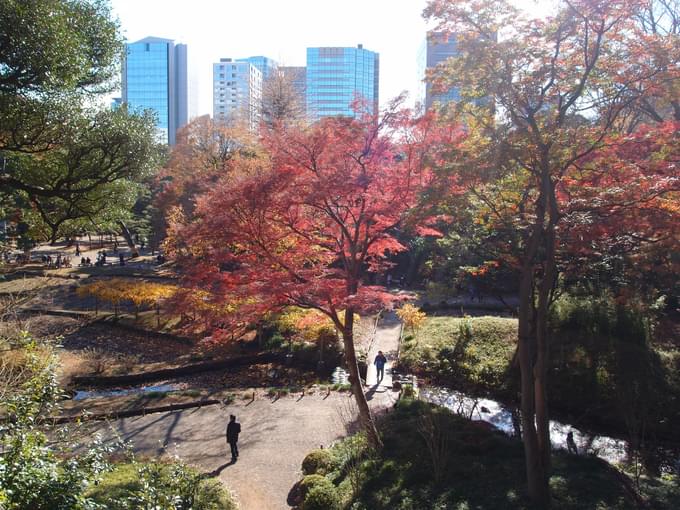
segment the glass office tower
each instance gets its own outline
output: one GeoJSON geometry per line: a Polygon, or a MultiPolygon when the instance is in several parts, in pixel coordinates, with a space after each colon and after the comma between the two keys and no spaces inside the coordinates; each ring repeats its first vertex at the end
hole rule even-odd
{"type": "Polygon", "coordinates": [[[307,48],[306,96],[308,117],[312,121],[329,116],[356,116],[351,104],[356,99],[364,100],[370,113],[378,113],[379,54],[365,49],[361,44],[356,47],[325,47],[307,48]]]}
{"type": "Polygon", "coordinates": [[[187,57],[187,46],[183,44],[175,44],[172,40],[153,37],[148,37],[139,41],[126,44],[126,53],[123,66],[122,89],[122,102],[135,110],[143,110],[150,109],[156,112],[158,135],[160,142],[174,145],[177,130],[187,123],[189,119],[187,57]]]}
{"type": "Polygon", "coordinates": [[[274,70],[278,68],[278,63],[272,59],[264,56],[253,56],[245,58],[237,59],[236,58],[236,62],[248,62],[255,66],[262,74],[262,78],[263,82],[267,80],[274,70]]]}
{"type": "Polygon", "coordinates": [[[454,87],[444,92],[433,92],[431,84],[424,82],[425,78],[426,68],[435,68],[438,64],[443,63],[449,58],[457,55],[456,41],[454,36],[436,32],[428,32],[426,38],[419,53],[419,71],[420,75],[423,80],[424,90],[424,98],[425,108],[429,110],[436,102],[440,105],[444,105],[449,102],[460,100],[459,90],[454,87]]]}

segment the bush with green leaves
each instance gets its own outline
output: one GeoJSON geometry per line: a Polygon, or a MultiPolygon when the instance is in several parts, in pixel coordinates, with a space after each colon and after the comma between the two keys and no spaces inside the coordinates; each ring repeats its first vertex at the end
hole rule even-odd
{"type": "Polygon", "coordinates": [[[25,333],[18,338],[6,340],[7,354],[0,362],[0,412],[7,417],[0,425],[0,507],[4,510],[21,510],[29,508],[35,510],[88,509],[97,507],[85,494],[87,487],[98,481],[109,467],[106,458],[112,447],[104,444],[97,435],[78,455],[71,454],[76,447],[74,430],[70,428],[52,430],[53,435],[48,442],[47,432],[51,430],[47,419],[51,411],[56,408],[61,393],[56,380],[56,357],[48,346],[41,345],[25,333]]]}
{"type": "Polygon", "coordinates": [[[303,477],[303,479],[299,482],[299,486],[300,494],[303,500],[311,489],[317,485],[326,483],[328,481],[324,475],[318,474],[310,474],[303,477]]]}
{"type": "Polygon", "coordinates": [[[333,483],[325,477],[320,475],[308,475],[301,483],[301,489],[304,494],[304,498],[302,506],[302,510],[339,510],[341,507],[340,497],[338,491],[333,483]]]}
{"type": "Polygon", "coordinates": [[[317,449],[309,453],[302,462],[302,470],[304,475],[319,474],[323,475],[327,474],[333,465],[333,457],[328,449],[317,449]]]}
{"type": "Polygon", "coordinates": [[[189,466],[176,460],[172,462],[133,462],[116,465],[110,473],[105,474],[101,482],[90,490],[89,495],[96,502],[108,510],[232,510],[236,508],[220,481],[207,479],[189,466]]]}

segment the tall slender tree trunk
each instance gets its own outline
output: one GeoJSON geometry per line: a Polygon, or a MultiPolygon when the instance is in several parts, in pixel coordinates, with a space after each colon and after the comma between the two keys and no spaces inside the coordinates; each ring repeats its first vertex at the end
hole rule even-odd
{"type": "Polygon", "coordinates": [[[535,503],[547,507],[549,500],[548,477],[544,467],[536,421],[536,397],[541,398],[542,394],[537,388],[537,381],[534,371],[534,361],[536,357],[535,332],[533,326],[534,305],[533,300],[533,264],[529,263],[529,267],[523,269],[520,284],[518,334],[519,360],[521,379],[521,408],[522,438],[524,446],[526,470],[529,496],[535,503]]]}
{"type": "Polygon", "coordinates": [[[555,269],[554,248],[554,220],[551,196],[554,191],[547,173],[541,183],[541,192],[536,205],[536,218],[527,240],[521,272],[519,295],[518,336],[518,355],[521,378],[521,406],[522,438],[524,446],[527,480],[529,497],[538,508],[550,507],[550,494],[549,485],[551,449],[547,400],[548,341],[547,334],[547,320],[550,293],[554,280],[555,269]]]}
{"type": "Polygon", "coordinates": [[[368,437],[369,444],[374,448],[378,448],[382,447],[382,441],[380,437],[374,420],[366,399],[360,377],[354,342],[353,332],[354,312],[350,307],[345,311],[344,318],[344,325],[342,332],[344,347],[346,361],[350,375],[349,379],[351,386],[359,412],[359,420],[368,437]]]}

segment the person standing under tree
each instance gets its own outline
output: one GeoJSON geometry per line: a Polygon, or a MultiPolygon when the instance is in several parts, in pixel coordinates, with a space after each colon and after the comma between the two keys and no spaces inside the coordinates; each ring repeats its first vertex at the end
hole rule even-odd
{"type": "Polygon", "coordinates": [[[377,382],[379,385],[382,381],[384,376],[384,368],[387,360],[382,351],[378,351],[378,355],[375,358],[374,363],[376,367],[377,371],[377,382]]]}
{"type": "Polygon", "coordinates": [[[230,420],[227,426],[226,433],[226,439],[230,446],[232,459],[231,459],[234,463],[237,459],[239,454],[237,445],[238,439],[239,434],[241,430],[241,426],[238,422],[237,424],[235,415],[230,415],[230,420]]]}
{"type": "Polygon", "coordinates": [[[578,450],[575,442],[573,433],[571,430],[567,435],[566,441],[568,452],[576,455],[578,454],[578,450]]]}

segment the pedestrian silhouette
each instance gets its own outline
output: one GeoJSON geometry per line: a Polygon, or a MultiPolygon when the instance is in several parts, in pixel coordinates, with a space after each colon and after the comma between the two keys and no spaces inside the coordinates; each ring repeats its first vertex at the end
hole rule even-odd
{"type": "Polygon", "coordinates": [[[569,453],[578,454],[578,452],[573,433],[571,430],[567,435],[566,444],[567,442],[567,448],[569,453]]]}
{"type": "Polygon", "coordinates": [[[377,382],[379,385],[382,381],[384,376],[384,368],[387,360],[382,351],[379,351],[377,356],[375,358],[374,363],[376,367],[377,371],[377,382]]]}
{"type": "Polygon", "coordinates": [[[237,444],[239,435],[241,431],[241,426],[238,422],[237,424],[235,415],[230,415],[230,420],[227,426],[226,433],[226,439],[230,446],[231,452],[232,462],[235,462],[239,455],[237,444]]]}

